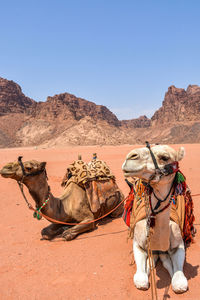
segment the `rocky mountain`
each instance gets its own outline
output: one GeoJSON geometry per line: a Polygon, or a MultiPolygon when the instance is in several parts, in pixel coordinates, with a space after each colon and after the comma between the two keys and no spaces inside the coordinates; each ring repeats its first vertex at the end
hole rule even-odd
{"type": "Polygon", "coordinates": [[[144,115],[136,119],[119,121],[117,117],[106,107],[77,97],[68,93],[64,93],[50,97],[44,102],[37,102],[27,97],[23,94],[20,86],[12,81],[0,78],[0,147],[30,146],[37,145],[42,145],[46,147],[55,146],[78,145],[93,145],[98,144],[102,145],[111,144],[144,144],[145,139],[151,142],[164,143],[189,143],[200,142],[200,87],[196,85],[189,85],[187,90],[181,89],[171,86],[166,94],[161,108],[157,110],[150,120],[144,115]]]}
{"type": "Polygon", "coordinates": [[[124,126],[126,128],[146,128],[151,126],[151,120],[144,115],[145,116],[140,116],[139,118],[128,120],[122,120],[121,122],[122,126],[124,126]]]}
{"type": "Polygon", "coordinates": [[[35,101],[27,97],[23,94],[20,86],[14,82],[1,78],[0,79],[0,116],[6,115],[10,113],[28,113],[29,109],[30,108],[34,107],[36,103],[35,101]]]}
{"type": "Polygon", "coordinates": [[[67,93],[56,95],[52,97],[48,97],[46,102],[39,102],[32,113],[34,117],[43,119],[54,120],[73,120],[78,121],[86,117],[91,117],[94,121],[102,120],[107,122],[111,125],[120,126],[120,123],[116,116],[106,107],[101,105],[97,105],[94,103],[77,97],[71,94],[67,93]]]}
{"type": "Polygon", "coordinates": [[[200,87],[196,85],[189,85],[186,90],[172,86],[169,87],[164,99],[162,106],[158,111],[156,111],[152,118],[152,125],[155,126],[162,124],[168,124],[180,122],[195,121],[200,121],[200,87]]]}

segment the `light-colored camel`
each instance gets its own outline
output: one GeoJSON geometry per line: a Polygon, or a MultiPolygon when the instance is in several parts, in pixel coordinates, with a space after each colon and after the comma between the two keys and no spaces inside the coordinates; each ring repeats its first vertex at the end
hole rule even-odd
{"type": "MultiPolygon", "coordinates": [[[[183,272],[183,268],[185,257],[185,249],[184,244],[179,226],[174,222],[170,220],[170,210],[171,205],[162,212],[156,215],[155,224],[151,238],[151,249],[159,251],[154,256],[154,264],[159,257],[164,266],[168,271],[172,279],[172,289],[177,293],[184,293],[188,288],[188,282],[183,272]]],[[[132,150],[127,156],[125,161],[122,167],[125,177],[136,177],[141,179],[145,182],[149,182],[154,192],[151,197],[152,205],[153,209],[158,202],[154,195],[158,198],[163,199],[169,194],[166,201],[162,202],[159,208],[160,209],[164,208],[168,202],[173,191],[169,192],[172,186],[175,175],[174,173],[165,176],[161,176],[161,173],[157,172],[150,151],[147,147],[132,150]]],[[[133,244],[133,249],[137,270],[133,278],[135,286],[139,289],[148,289],[149,285],[148,274],[149,276],[149,266],[147,258],[147,218],[136,223],[134,231],[133,244]]],[[[184,148],[182,147],[177,151],[166,145],[156,145],[151,148],[160,170],[164,170],[164,166],[180,160],[184,157],[184,148]]]]}
{"type": "MultiPolygon", "coordinates": [[[[68,241],[74,239],[79,234],[91,230],[95,228],[95,223],[83,224],[91,221],[110,211],[123,199],[123,195],[118,188],[117,184],[115,182],[111,185],[115,187],[115,191],[111,197],[104,202],[102,207],[95,213],[92,212],[84,188],[72,182],[64,190],[63,195],[59,198],[55,198],[50,192],[50,188],[48,184],[45,166],[46,166],[46,162],[40,162],[33,160],[24,162],[22,167],[19,162],[15,162],[9,163],[3,167],[0,173],[4,178],[11,178],[26,185],[30,194],[35,202],[37,209],[41,207],[47,198],[48,201],[41,211],[45,215],[58,221],[70,223],[78,223],[78,225],[72,226],[67,226],[54,223],[45,228],[41,231],[42,237],[50,240],[58,236],[63,238],[68,241]],[[25,172],[25,176],[23,175],[23,167],[25,172]]],[[[114,212],[109,215],[112,217],[117,217],[121,215],[123,210],[123,205],[120,205],[114,212]]],[[[110,184],[109,180],[107,184],[110,184]]]]}

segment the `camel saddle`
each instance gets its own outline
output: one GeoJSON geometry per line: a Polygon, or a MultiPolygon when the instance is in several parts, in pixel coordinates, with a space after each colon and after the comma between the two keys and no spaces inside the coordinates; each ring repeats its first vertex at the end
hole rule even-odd
{"type": "Polygon", "coordinates": [[[116,200],[116,205],[120,197],[121,193],[115,181],[115,177],[108,166],[104,161],[95,159],[88,163],[88,164],[81,160],[74,161],[73,163],[68,166],[67,171],[63,179],[62,184],[65,188],[72,183],[75,183],[85,189],[90,207],[91,211],[94,213],[98,212],[103,203],[105,203],[107,199],[115,195],[117,199],[116,200]]]}

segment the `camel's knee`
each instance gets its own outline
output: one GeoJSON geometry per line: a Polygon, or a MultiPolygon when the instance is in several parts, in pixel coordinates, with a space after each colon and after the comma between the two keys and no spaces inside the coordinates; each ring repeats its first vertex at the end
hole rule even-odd
{"type": "Polygon", "coordinates": [[[51,240],[52,239],[59,235],[61,235],[66,228],[67,227],[60,224],[52,224],[42,229],[41,234],[43,239],[51,240]]]}
{"type": "Polygon", "coordinates": [[[49,234],[49,230],[46,229],[48,228],[43,228],[41,231],[41,233],[42,239],[49,240],[53,239],[52,238],[52,236],[53,235],[49,234]]]}
{"type": "Polygon", "coordinates": [[[81,224],[74,226],[71,228],[66,230],[62,233],[62,237],[67,241],[69,241],[73,239],[78,235],[84,232],[86,232],[94,229],[95,227],[95,223],[90,220],[84,220],[86,221],[82,222],[84,224],[79,223],[81,224]],[[87,223],[88,221],[88,225],[87,223]]]}

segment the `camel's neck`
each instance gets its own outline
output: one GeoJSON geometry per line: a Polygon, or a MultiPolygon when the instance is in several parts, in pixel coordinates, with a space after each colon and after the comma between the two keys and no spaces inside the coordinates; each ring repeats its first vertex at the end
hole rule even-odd
{"type": "Polygon", "coordinates": [[[173,188],[171,188],[173,183],[173,178],[167,182],[161,183],[158,184],[153,187],[154,193],[151,194],[151,200],[153,210],[157,205],[158,201],[154,195],[155,194],[158,198],[162,200],[166,198],[167,197],[165,201],[160,203],[160,205],[156,211],[164,210],[156,215],[155,223],[155,227],[153,229],[152,241],[151,245],[153,246],[152,250],[156,250],[165,251],[169,249],[170,243],[169,245],[170,237],[170,229],[169,225],[170,217],[170,211],[171,205],[170,205],[165,209],[164,209],[167,205],[169,202],[171,195],[173,192],[173,188]]]}
{"type": "Polygon", "coordinates": [[[36,208],[40,208],[43,204],[47,198],[49,199],[47,203],[42,209],[41,211],[46,215],[54,219],[63,221],[62,220],[67,217],[66,216],[66,212],[65,214],[63,207],[62,202],[59,198],[55,198],[49,191],[50,190],[45,172],[35,176],[26,178],[24,181],[24,183],[27,187],[36,205],[36,208]]]}
{"type": "Polygon", "coordinates": [[[36,204],[37,207],[40,207],[48,197],[49,189],[45,173],[44,172],[40,174],[39,175],[27,177],[24,179],[24,183],[27,187],[28,188],[31,195],[36,204]]]}

